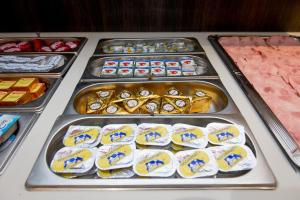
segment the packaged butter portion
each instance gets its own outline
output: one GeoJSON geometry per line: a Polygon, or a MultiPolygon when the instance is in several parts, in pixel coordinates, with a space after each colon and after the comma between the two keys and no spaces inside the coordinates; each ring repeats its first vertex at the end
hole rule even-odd
{"type": "Polygon", "coordinates": [[[125,145],[121,144],[123,145],[107,145],[101,146],[98,150],[96,161],[95,163],[98,169],[103,170],[107,170],[125,168],[132,166],[133,164],[135,149],[135,144],[125,145]]]}
{"type": "Polygon", "coordinates": [[[136,153],[134,162],[133,169],[136,174],[140,176],[153,177],[168,177],[174,174],[178,165],[178,163],[175,157],[170,151],[166,150],[153,150],[148,149],[150,150],[136,150],[136,153]]]}
{"type": "Polygon", "coordinates": [[[151,98],[145,103],[141,106],[141,112],[147,114],[159,114],[159,111],[161,102],[161,98],[159,96],[155,98],[151,98]]]}
{"type": "Polygon", "coordinates": [[[171,125],[161,124],[143,123],[139,125],[138,124],[138,129],[136,139],[136,143],[142,145],[147,145],[164,146],[168,145],[171,141],[172,126],[171,125]]]}
{"type": "Polygon", "coordinates": [[[207,131],[206,129],[201,127],[178,123],[173,125],[173,132],[171,138],[173,143],[178,145],[183,146],[195,148],[204,148],[207,146],[208,142],[207,135],[207,131]]]}
{"type": "Polygon", "coordinates": [[[256,159],[253,153],[249,147],[244,145],[224,145],[226,146],[222,146],[210,147],[209,149],[213,154],[217,162],[220,171],[225,172],[232,172],[237,171],[248,170],[253,169],[256,165],[256,159]]]}
{"type": "Polygon", "coordinates": [[[102,100],[107,103],[111,100],[114,94],[114,90],[98,90],[100,91],[96,91],[96,95],[102,100]]]}
{"type": "Polygon", "coordinates": [[[95,175],[97,171],[97,169],[94,165],[93,168],[90,170],[84,173],[60,173],[59,175],[64,178],[71,179],[72,179],[76,178],[81,177],[81,178],[85,176],[86,178],[86,176],[91,177],[95,176],[95,175]]]}
{"type": "Polygon", "coordinates": [[[121,102],[125,100],[126,99],[134,98],[134,96],[130,91],[126,90],[122,90],[117,96],[117,99],[113,101],[116,102],[121,102]]]}
{"type": "Polygon", "coordinates": [[[192,97],[192,101],[190,111],[190,113],[205,113],[209,112],[212,100],[212,97],[208,96],[205,92],[198,89],[196,89],[192,97]]]}
{"type": "Polygon", "coordinates": [[[133,168],[123,168],[119,169],[105,170],[98,170],[97,173],[98,177],[105,179],[114,179],[129,178],[133,177],[135,174],[132,169],[133,168]]]}
{"type": "Polygon", "coordinates": [[[35,83],[39,83],[39,82],[37,78],[21,78],[12,86],[13,90],[23,91],[27,91],[30,92],[30,90],[35,83]]]}
{"type": "Polygon", "coordinates": [[[134,98],[132,99],[128,99],[123,101],[124,106],[126,110],[130,113],[134,113],[139,111],[138,110],[147,100],[147,98],[134,98]]]}
{"type": "Polygon", "coordinates": [[[165,98],[163,98],[161,103],[160,114],[177,114],[182,112],[178,109],[172,104],[165,100],[165,98]]]}
{"type": "Polygon", "coordinates": [[[8,140],[9,137],[17,130],[18,126],[18,124],[17,123],[20,118],[20,116],[18,115],[12,115],[2,114],[4,115],[0,115],[0,144],[1,144],[8,140]]]}
{"type": "Polygon", "coordinates": [[[50,166],[51,170],[56,173],[85,173],[89,171],[93,166],[95,161],[95,149],[88,148],[70,147],[64,147],[61,149],[55,154],[50,166]]]}
{"type": "Polygon", "coordinates": [[[207,125],[208,135],[208,139],[210,143],[217,145],[237,144],[245,144],[246,141],[244,127],[241,125],[236,124],[216,123],[211,123],[207,125]]]}
{"type": "Polygon", "coordinates": [[[175,154],[175,156],[177,159],[179,163],[178,168],[177,166],[177,171],[181,177],[186,178],[194,178],[212,176],[218,173],[218,167],[215,159],[211,151],[207,149],[200,150],[196,149],[198,150],[193,150],[181,151],[175,154]]]}
{"type": "Polygon", "coordinates": [[[174,87],[170,87],[172,88],[169,88],[166,94],[166,95],[177,96],[181,96],[182,94],[183,93],[174,87]]]}
{"type": "Polygon", "coordinates": [[[0,105],[7,106],[13,106],[21,104],[24,104],[30,101],[31,99],[31,97],[29,93],[25,91],[12,91],[0,101],[0,105]]]}
{"type": "Polygon", "coordinates": [[[9,91],[13,88],[12,87],[16,82],[17,81],[9,80],[3,80],[5,81],[1,81],[0,84],[0,90],[3,91],[9,91]]]}
{"type": "Polygon", "coordinates": [[[139,88],[139,89],[136,96],[141,98],[145,98],[150,96],[153,95],[153,92],[143,87],[139,88]]]}
{"type": "Polygon", "coordinates": [[[164,100],[170,103],[177,109],[182,113],[187,113],[189,111],[190,107],[190,98],[186,96],[178,96],[164,95],[164,97],[162,98],[166,99],[164,100]]]}
{"type": "Polygon", "coordinates": [[[101,128],[97,126],[83,126],[73,125],[68,128],[67,132],[64,137],[63,142],[63,143],[65,146],[74,147],[74,146],[83,148],[87,147],[88,148],[95,147],[99,144],[101,137],[101,133],[100,135],[101,128]]]}
{"type": "Polygon", "coordinates": [[[101,110],[103,110],[105,106],[105,103],[100,98],[88,96],[87,100],[87,104],[86,113],[89,114],[99,114],[101,110]]]}
{"type": "Polygon", "coordinates": [[[108,104],[106,108],[103,110],[102,114],[130,114],[127,111],[118,105],[114,103],[109,103],[111,104],[108,104]]]}
{"type": "Polygon", "coordinates": [[[124,144],[129,144],[134,143],[136,136],[137,129],[137,125],[135,124],[111,124],[103,127],[101,131],[101,144],[104,145],[124,144]]]}

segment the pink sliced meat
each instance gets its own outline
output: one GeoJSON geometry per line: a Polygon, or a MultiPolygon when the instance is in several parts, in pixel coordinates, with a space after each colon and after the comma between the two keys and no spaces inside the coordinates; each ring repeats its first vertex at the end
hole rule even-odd
{"type": "Polygon", "coordinates": [[[256,37],[238,37],[223,37],[219,40],[222,46],[234,61],[241,71],[263,99],[296,142],[300,149],[300,44],[299,40],[288,36],[273,36],[268,38],[256,37]]]}
{"type": "MultiPolygon", "coordinates": [[[[300,74],[299,76],[295,76],[291,75],[293,76],[289,76],[289,82],[293,88],[297,91],[297,92],[300,97],[300,74]]],[[[300,73],[300,68],[299,71],[300,73]]]]}

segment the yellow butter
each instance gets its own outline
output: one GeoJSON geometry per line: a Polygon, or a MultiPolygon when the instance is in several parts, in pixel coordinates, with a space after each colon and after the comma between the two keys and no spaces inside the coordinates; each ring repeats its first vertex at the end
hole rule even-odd
{"type": "Polygon", "coordinates": [[[225,152],[220,156],[217,159],[217,163],[220,170],[227,171],[231,169],[233,167],[238,163],[247,157],[247,151],[243,148],[239,146],[233,146],[233,147],[229,149],[229,150],[225,152]]]}
{"type": "Polygon", "coordinates": [[[170,157],[167,153],[163,152],[160,152],[154,155],[149,158],[147,158],[136,163],[135,169],[138,174],[142,175],[146,175],[152,172],[157,169],[167,165],[172,161],[170,157]]]}
{"type": "Polygon", "coordinates": [[[184,177],[191,177],[198,173],[198,172],[204,168],[209,161],[209,157],[205,152],[201,151],[195,151],[192,155],[188,156],[183,160],[181,161],[179,165],[179,169],[181,173],[184,177]]]}
{"type": "Polygon", "coordinates": [[[51,163],[51,169],[56,172],[64,172],[69,169],[73,169],[80,164],[85,161],[91,158],[93,155],[91,151],[87,149],[81,149],[65,157],[55,160],[51,163]]]}
{"type": "Polygon", "coordinates": [[[200,138],[204,137],[204,135],[203,131],[199,128],[189,128],[191,129],[182,130],[175,132],[172,135],[172,141],[179,145],[184,144],[191,141],[196,140],[200,138]]]}
{"type": "Polygon", "coordinates": [[[241,134],[240,133],[237,127],[233,125],[230,125],[226,127],[215,131],[208,134],[208,138],[211,143],[216,144],[232,139],[237,137],[241,134]]]}
{"type": "Polygon", "coordinates": [[[96,129],[91,129],[93,128],[86,130],[75,130],[67,136],[64,140],[64,145],[66,146],[70,146],[70,147],[74,146],[79,145],[88,141],[94,141],[98,138],[99,134],[99,131],[96,129]]]}
{"type": "Polygon", "coordinates": [[[136,142],[139,144],[143,145],[147,145],[147,144],[155,142],[158,138],[162,138],[166,137],[168,133],[168,129],[166,127],[160,126],[158,126],[154,128],[150,128],[146,130],[140,131],[136,138],[136,142]]]}
{"type": "Polygon", "coordinates": [[[102,169],[108,169],[115,165],[123,159],[128,156],[132,153],[132,148],[129,146],[131,145],[119,145],[121,146],[116,146],[116,148],[112,149],[113,150],[101,156],[97,161],[97,165],[102,169]]]}
{"type": "Polygon", "coordinates": [[[124,138],[133,137],[135,132],[133,127],[129,125],[124,125],[120,127],[115,129],[103,132],[103,134],[101,140],[101,144],[106,145],[108,145],[116,143],[120,141],[120,140],[124,140],[124,138]]]}

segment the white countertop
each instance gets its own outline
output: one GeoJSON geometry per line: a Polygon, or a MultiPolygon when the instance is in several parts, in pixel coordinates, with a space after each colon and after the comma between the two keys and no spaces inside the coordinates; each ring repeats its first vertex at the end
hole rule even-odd
{"type": "MultiPolygon", "coordinates": [[[[132,200],[137,199],[152,199],[195,200],[203,199],[207,200],[220,199],[253,199],[253,197],[260,197],[260,199],[300,199],[300,175],[296,173],[287,160],[286,157],[248,100],[207,39],[207,36],[214,33],[186,33],[182,32],[172,33],[157,33],[41,33],[40,37],[53,36],[83,36],[88,38],[88,40],[78,57],[63,80],[43,112],[24,141],[15,154],[9,165],[0,178],[0,200],[16,199],[39,200],[70,199],[74,200],[81,199],[128,199],[132,200]],[[188,36],[197,38],[204,49],[210,61],[218,73],[224,85],[243,115],[252,131],[276,178],[277,182],[277,186],[275,190],[169,190],[167,189],[155,190],[75,190],[27,191],[24,185],[26,180],[43,145],[57,117],[62,114],[83,72],[90,57],[93,53],[100,38],[119,37],[174,37],[180,37],[188,36]]],[[[27,36],[37,36],[33,33],[0,33],[0,37],[27,36]]],[[[289,33],[295,35],[300,35],[300,33],[289,33]]],[[[268,35],[275,33],[262,33],[268,35]]]]}

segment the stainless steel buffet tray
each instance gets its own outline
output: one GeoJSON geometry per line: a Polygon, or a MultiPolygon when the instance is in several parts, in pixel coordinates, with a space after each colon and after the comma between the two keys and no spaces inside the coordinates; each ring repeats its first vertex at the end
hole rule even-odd
{"type": "MultiPolygon", "coordinates": [[[[0,45],[4,43],[10,42],[25,41],[31,41],[36,39],[45,40],[49,41],[51,43],[58,40],[65,41],[65,42],[79,40],[80,42],[80,43],[76,48],[71,50],[72,51],[64,52],[38,52],[34,51],[26,52],[21,52],[22,53],[31,53],[29,54],[36,53],[44,53],[48,54],[55,53],[72,53],[78,55],[81,50],[87,41],[87,38],[85,37],[7,37],[3,38],[0,38],[0,45]]],[[[7,54],[14,54],[12,53],[4,53],[7,54]]],[[[20,53],[20,52],[16,52],[16,53],[20,53]]]]}
{"type": "MultiPolygon", "coordinates": [[[[34,71],[30,72],[26,71],[9,71],[1,72],[1,76],[5,75],[6,76],[10,74],[14,74],[19,75],[19,74],[34,75],[47,76],[56,77],[63,76],[68,70],[75,60],[76,59],[76,55],[74,54],[57,52],[56,54],[64,56],[65,60],[64,59],[64,63],[62,66],[56,67],[47,72],[42,72],[34,71]]],[[[52,53],[53,54],[28,53],[16,53],[14,54],[10,54],[8,55],[20,56],[29,57],[42,56],[40,55],[46,56],[50,56],[55,54],[52,53]]],[[[0,56],[7,55],[9,54],[5,54],[1,53],[0,56]]]]}
{"type": "Polygon", "coordinates": [[[210,63],[208,59],[205,54],[200,54],[188,55],[167,55],[135,56],[107,56],[109,57],[101,56],[95,56],[91,57],[83,75],[81,79],[83,82],[94,81],[115,81],[119,80],[119,81],[142,80],[146,81],[149,80],[179,80],[203,78],[217,78],[218,74],[210,63]],[[194,60],[197,66],[195,66],[196,71],[197,75],[183,76],[185,75],[177,76],[167,76],[167,74],[160,76],[152,76],[150,75],[146,77],[133,77],[135,76],[128,77],[120,76],[116,75],[115,77],[107,77],[101,75],[101,71],[105,61],[127,60],[131,60],[135,61],[144,60],[174,60],[179,62],[182,58],[189,58],[194,60]]]}
{"type": "Polygon", "coordinates": [[[109,55],[116,54],[122,55],[127,54],[135,55],[133,54],[170,54],[168,53],[174,54],[199,53],[204,53],[203,49],[196,38],[190,37],[181,37],[175,38],[158,37],[156,38],[110,38],[100,39],[95,50],[94,55],[101,55],[105,54],[109,55]],[[145,52],[141,52],[137,53],[138,52],[131,53],[117,52],[119,53],[110,52],[106,52],[105,48],[109,46],[123,46],[127,44],[134,46],[137,44],[152,44],[154,45],[156,43],[184,43],[192,47],[192,49],[188,51],[177,51],[173,52],[163,51],[145,52]]]}
{"type": "Polygon", "coordinates": [[[80,188],[85,189],[105,189],[109,188],[120,189],[138,189],[155,188],[159,189],[163,188],[178,189],[268,189],[275,189],[276,183],[274,176],[269,167],[251,131],[244,120],[240,115],[213,115],[209,114],[201,116],[154,116],[116,116],[100,116],[70,115],[62,116],[58,118],[28,178],[26,182],[26,188],[30,190],[41,189],[76,189],[80,188]],[[175,123],[186,123],[201,126],[205,126],[212,121],[217,122],[237,123],[243,125],[247,134],[247,140],[246,144],[250,147],[256,156],[257,160],[257,164],[254,169],[248,171],[233,173],[218,173],[216,176],[204,178],[187,179],[181,178],[177,175],[167,178],[143,178],[135,177],[128,179],[103,179],[97,178],[97,175],[92,175],[75,179],[67,179],[53,173],[49,168],[51,160],[56,151],[63,146],[62,141],[67,129],[71,125],[94,125],[103,126],[112,123],[141,123],[145,122],[174,124],[175,123]]]}
{"type": "Polygon", "coordinates": [[[0,106],[0,112],[9,111],[28,112],[37,111],[41,111],[46,105],[52,96],[61,81],[61,78],[54,78],[41,76],[17,74],[10,74],[8,75],[4,74],[0,74],[0,78],[11,79],[9,78],[28,77],[36,77],[42,82],[46,83],[46,87],[47,87],[45,94],[33,101],[28,103],[15,106],[0,106]]]}
{"type": "MultiPolygon", "coordinates": [[[[209,94],[213,98],[212,103],[209,112],[211,113],[226,114],[237,113],[238,109],[222,84],[220,80],[216,79],[205,79],[201,80],[169,81],[157,81],[145,82],[141,81],[129,82],[120,82],[98,83],[86,83],[82,82],[78,84],[63,114],[84,114],[86,109],[86,100],[87,95],[91,95],[91,93],[100,89],[115,89],[116,93],[117,93],[123,89],[131,90],[135,91],[141,87],[147,88],[155,93],[159,95],[163,95],[167,88],[174,87],[183,92],[183,95],[190,95],[191,89],[194,88],[201,89],[209,94]]],[[[163,114],[155,114],[156,116],[163,114]]],[[[200,113],[197,115],[203,115],[200,113]]],[[[141,115],[146,115],[144,114],[138,114],[141,115]]]]}
{"type": "Polygon", "coordinates": [[[20,145],[23,140],[27,135],[36,120],[38,116],[38,113],[28,112],[27,113],[13,112],[5,113],[7,112],[1,112],[1,114],[6,114],[19,115],[21,116],[18,122],[18,127],[15,140],[6,148],[1,152],[0,153],[0,176],[4,171],[6,167],[7,167],[10,160],[13,156],[17,149],[20,145]]]}
{"type": "MultiPolygon", "coordinates": [[[[221,36],[216,35],[212,35],[208,37],[208,38],[211,43],[228,68],[232,75],[236,80],[239,84],[247,97],[254,107],[266,125],[273,134],[287,155],[296,170],[300,170],[300,150],[293,138],[290,135],[286,129],[271,110],[262,98],[257,92],[253,86],[247,79],[239,69],[234,62],[221,45],[218,41],[221,36]]],[[[223,36],[229,36],[228,34],[223,36]]]]}

